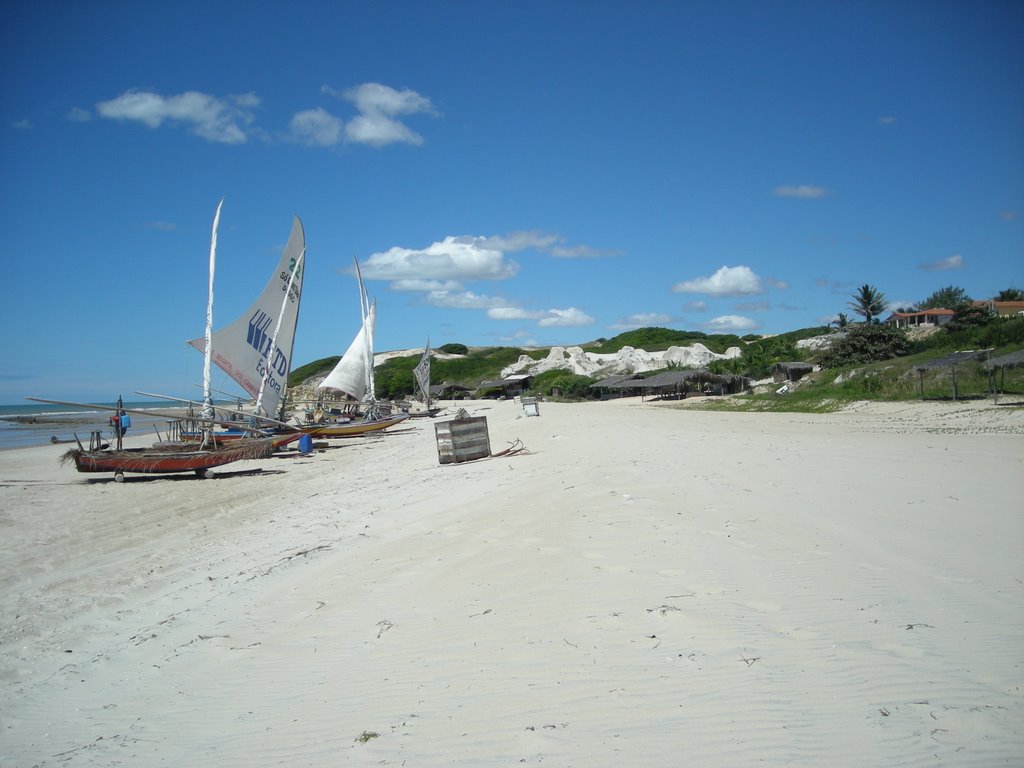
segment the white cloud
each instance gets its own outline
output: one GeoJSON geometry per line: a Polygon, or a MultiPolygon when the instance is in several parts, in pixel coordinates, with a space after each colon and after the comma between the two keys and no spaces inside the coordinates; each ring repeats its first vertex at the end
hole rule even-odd
{"type": "Polygon", "coordinates": [[[289,127],[290,135],[294,141],[309,146],[333,146],[341,142],[344,126],[343,121],[320,108],[298,112],[291,119],[289,127]]]}
{"type": "Polygon", "coordinates": [[[631,330],[644,327],[657,326],[662,326],[666,325],[672,321],[672,317],[666,314],[652,313],[637,313],[621,319],[608,327],[613,330],[631,330]]]}
{"type": "Polygon", "coordinates": [[[28,130],[34,127],[31,121],[26,118],[22,118],[15,121],[11,123],[12,127],[19,130],[28,130]]]}
{"type": "Polygon", "coordinates": [[[594,319],[577,308],[540,310],[529,310],[512,306],[500,306],[489,309],[487,314],[490,319],[499,320],[536,320],[539,327],[576,327],[595,323],[594,319]]]}
{"type": "Polygon", "coordinates": [[[462,287],[461,283],[454,281],[424,280],[413,279],[406,279],[393,281],[389,286],[392,290],[399,291],[427,292],[429,291],[443,291],[447,292],[460,290],[462,287]]]}
{"type": "Polygon", "coordinates": [[[877,120],[877,124],[887,126],[895,124],[897,121],[896,117],[885,115],[887,116],[880,116],[877,120]]]}
{"type": "Polygon", "coordinates": [[[758,324],[753,320],[749,318],[735,315],[726,315],[713,318],[704,326],[713,331],[724,332],[749,331],[757,328],[758,324]]]}
{"type": "Polygon", "coordinates": [[[360,115],[352,119],[345,128],[346,136],[351,142],[368,144],[372,146],[379,147],[394,143],[405,143],[415,145],[420,145],[424,142],[422,137],[400,122],[378,114],[360,115]]]}
{"type": "Polygon", "coordinates": [[[782,186],[776,187],[773,191],[773,195],[779,197],[789,197],[803,199],[817,199],[825,196],[829,193],[826,188],[810,185],[797,185],[795,186],[782,186]]]}
{"type": "Polygon", "coordinates": [[[709,305],[704,300],[696,300],[688,302],[683,305],[684,310],[690,312],[696,312],[700,313],[709,311],[709,305]]]}
{"type": "Polygon", "coordinates": [[[73,122],[87,122],[91,121],[92,117],[91,111],[78,107],[72,107],[67,114],[67,119],[73,122]]]}
{"type": "Polygon", "coordinates": [[[503,236],[493,236],[481,239],[482,245],[489,248],[493,248],[504,251],[518,251],[533,249],[544,251],[549,249],[556,243],[563,239],[558,235],[532,230],[528,231],[516,231],[503,236]]]}
{"type": "Polygon", "coordinates": [[[701,293],[716,296],[740,296],[757,294],[762,292],[761,280],[749,267],[743,266],[732,267],[724,266],[709,277],[704,277],[678,283],[673,288],[673,292],[692,293],[701,293]]]}
{"type": "Polygon", "coordinates": [[[388,86],[377,83],[367,83],[344,91],[343,97],[355,105],[360,114],[351,120],[345,128],[346,137],[351,141],[378,147],[393,143],[423,144],[423,138],[398,120],[397,116],[421,113],[437,114],[429,99],[411,90],[398,91],[388,86]]]}
{"type": "Polygon", "coordinates": [[[499,320],[533,320],[543,318],[546,314],[544,311],[530,311],[518,307],[502,306],[492,308],[488,310],[487,314],[490,319],[499,320]]]}
{"type": "Polygon", "coordinates": [[[484,309],[502,305],[506,303],[503,299],[477,294],[467,291],[458,292],[442,291],[431,291],[426,296],[426,301],[430,306],[460,309],[484,309]]]}
{"type": "Polygon", "coordinates": [[[571,307],[563,310],[559,309],[554,309],[548,310],[545,317],[539,320],[538,325],[544,327],[577,327],[591,324],[595,322],[593,318],[576,308],[571,307]]]}
{"type": "Polygon", "coordinates": [[[388,115],[397,115],[423,113],[435,114],[435,111],[429,99],[409,89],[398,91],[388,86],[377,83],[367,83],[345,90],[344,97],[356,105],[357,109],[364,113],[377,112],[388,115]]]}
{"type": "Polygon", "coordinates": [[[246,130],[254,119],[254,110],[260,103],[258,98],[253,94],[220,98],[193,91],[166,97],[147,91],[131,90],[109,101],[97,103],[96,112],[103,118],[140,122],[153,130],[160,127],[165,121],[179,122],[190,126],[193,133],[211,142],[231,144],[244,143],[247,139],[246,130]]]}
{"type": "Polygon", "coordinates": [[[546,253],[556,258],[599,258],[616,255],[619,251],[609,250],[600,250],[585,245],[563,246],[564,239],[561,235],[533,230],[516,231],[503,236],[493,236],[486,239],[486,245],[506,251],[518,251],[530,249],[546,253]]]}
{"type": "Polygon", "coordinates": [[[960,269],[964,263],[961,255],[956,254],[934,262],[920,264],[918,268],[925,271],[945,271],[949,270],[960,269]]]}
{"type": "Polygon", "coordinates": [[[462,282],[481,279],[502,280],[514,276],[518,271],[519,265],[505,258],[503,251],[485,246],[485,239],[477,237],[450,237],[419,250],[394,247],[387,251],[371,255],[362,267],[363,275],[369,279],[396,280],[452,280],[462,282]]]}
{"type": "Polygon", "coordinates": [[[1008,222],[1017,220],[1019,217],[1019,213],[1014,210],[1005,210],[1000,212],[1000,216],[1003,220],[1008,222]]]}
{"type": "Polygon", "coordinates": [[[552,248],[550,252],[553,257],[560,258],[601,258],[619,255],[620,251],[607,249],[601,250],[584,245],[579,245],[575,246],[557,246],[552,248]]]}

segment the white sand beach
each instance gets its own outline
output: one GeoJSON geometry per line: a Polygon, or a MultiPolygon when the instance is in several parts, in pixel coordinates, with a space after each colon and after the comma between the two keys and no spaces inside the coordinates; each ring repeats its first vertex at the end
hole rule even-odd
{"type": "Polygon", "coordinates": [[[65,445],[0,452],[0,765],[5,766],[557,766],[991,766],[1024,764],[1024,409],[983,403],[864,404],[824,416],[709,412],[630,400],[583,404],[543,403],[532,419],[514,402],[469,402],[470,415],[487,417],[494,452],[519,439],[530,452],[457,465],[440,465],[430,419],[385,437],[338,441],[314,456],[232,464],[213,480],[140,476],[122,484],[57,465],[65,445]]]}

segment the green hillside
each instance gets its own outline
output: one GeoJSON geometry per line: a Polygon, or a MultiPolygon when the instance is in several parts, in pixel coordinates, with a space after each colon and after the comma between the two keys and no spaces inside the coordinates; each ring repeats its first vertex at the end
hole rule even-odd
{"type": "MultiPolygon", "coordinates": [[[[628,331],[609,339],[599,339],[579,345],[588,352],[610,354],[628,346],[652,352],[699,343],[722,355],[729,347],[740,347],[743,355],[735,359],[714,361],[709,367],[713,372],[762,379],[770,375],[774,363],[802,361],[822,366],[823,370],[806,378],[783,399],[774,394],[731,398],[729,408],[738,403],[754,408],[791,408],[811,410],[857,399],[900,399],[921,397],[939,398],[952,396],[951,371],[940,369],[920,377],[916,366],[964,349],[992,349],[995,356],[1024,348],[1024,318],[988,319],[950,325],[924,338],[912,340],[905,331],[878,324],[851,324],[830,349],[815,351],[800,349],[795,345],[802,339],[828,335],[832,329],[821,325],[767,337],[714,334],[650,327],[628,331]]],[[[448,344],[437,350],[460,355],[450,359],[432,359],[432,382],[445,382],[475,389],[481,380],[498,378],[502,370],[525,355],[539,361],[548,355],[550,348],[524,350],[516,347],[469,348],[460,344],[448,344]]],[[[381,399],[401,399],[414,393],[413,370],[421,357],[418,353],[389,360],[376,368],[376,392],[381,399]]],[[[550,371],[535,378],[533,393],[549,396],[553,390],[569,396],[588,397],[593,379],[563,371],[550,371]]],[[[958,389],[963,396],[979,396],[988,390],[987,372],[980,363],[958,366],[958,389]]],[[[328,373],[340,359],[334,356],[304,364],[289,375],[289,388],[299,385],[311,377],[328,373]]],[[[1002,373],[1007,392],[1024,392],[1024,371],[1011,369],[1002,373]]]]}

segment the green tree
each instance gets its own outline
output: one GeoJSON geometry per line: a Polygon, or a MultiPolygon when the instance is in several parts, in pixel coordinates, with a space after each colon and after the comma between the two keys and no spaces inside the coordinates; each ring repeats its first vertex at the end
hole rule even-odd
{"type": "Polygon", "coordinates": [[[924,300],[917,303],[917,307],[918,311],[941,308],[954,310],[961,305],[970,303],[971,299],[964,289],[956,286],[950,285],[936,291],[924,300]]]}
{"type": "Polygon", "coordinates": [[[578,375],[566,370],[555,369],[557,370],[547,371],[536,376],[531,387],[531,391],[546,396],[551,396],[556,390],[560,397],[570,399],[585,399],[595,396],[594,392],[589,389],[596,379],[586,376],[578,375]]]}
{"type": "Polygon", "coordinates": [[[843,331],[848,327],[850,323],[849,317],[844,313],[838,313],[837,319],[833,321],[829,325],[835,325],[838,331],[843,331]]]}
{"type": "Polygon", "coordinates": [[[903,329],[881,324],[857,324],[850,327],[845,337],[836,342],[822,357],[820,362],[823,368],[834,368],[886,360],[909,354],[911,345],[903,329]]]}
{"type": "Polygon", "coordinates": [[[1015,288],[1010,288],[999,291],[994,298],[995,301],[1024,301],[1024,290],[1015,288]]]}
{"type": "Polygon", "coordinates": [[[995,316],[987,307],[979,306],[968,303],[963,303],[956,308],[952,320],[945,325],[945,330],[949,333],[957,333],[965,330],[980,328],[995,320],[995,316]]]}
{"type": "Polygon", "coordinates": [[[852,296],[852,300],[849,305],[854,312],[864,317],[866,323],[871,324],[885,311],[888,303],[883,293],[873,286],[865,284],[852,296]]]}
{"type": "Polygon", "coordinates": [[[414,393],[414,378],[410,367],[404,366],[390,366],[386,368],[379,368],[375,370],[375,388],[377,396],[382,399],[399,399],[414,393]]]}

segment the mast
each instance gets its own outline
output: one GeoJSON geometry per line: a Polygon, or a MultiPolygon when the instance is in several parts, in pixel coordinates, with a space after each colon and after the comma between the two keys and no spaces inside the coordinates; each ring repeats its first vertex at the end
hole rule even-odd
{"type": "Polygon", "coordinates": [[[203,377],[203,390],[204,394],[203,407],[201,414],[202,418],[212,420],[214,416],[211,388],[212,336],[215,262],[217,234],[223,198],[218,203],[212,227],[209,263],[209,277],[208,300],[205,334],[205,343],[203,377]]]}
{"type": "MultiPolygon", "coordinates": [[[[262,401],[265,389],[270,374],[271,364],[276,348],[276,341],[288,303],[296,274],[300,272],[303,258],[306,252],[304,247],[296,261],[294,269],[291,271],[285,291],[281,309],[274,332],[267,355],[267,361],[254,407],[254,414],[258,416],[262,408],[262,401]]],[[[282,392],[281,403],[284,400],[282,392]]]]}
{"type": "Polygon", "coordinates": [[[202,334],[188,343],[202,355],[208,346],[213,346],[212,363],[218,366],[239,385],[252,399],[257,396],[264,373],[264,367],[270,364],[272,371],[264,389],[263,406],[267,413],[275,413],[283,391],[282,380],[290,368],[290,356],[294,342],[294,335],[303,280],[302,271],[295,272],[295,264],[304,247],[304,235],[300,219],[295,215],[287,243],[269,280],[259,297],[230,324],[212,333],[212,345],[207,344],[202,334]],[[291,294],[277,337],[277,350],[272,359],[266,357],[276,318],[281,310],[281,294],[293,272],[294,276],[291,294]]]}
{"type": "Polygon", "coordinates": [[[358,262],[354,257],[355,268],[358,282],[360,299],[361,317],[363,325],[366,387],[365,387],[367,399],[371,402],[375,402],[374,364],[373,341],[373,328],[366,322],[370,313],[371,303],[365,288],[358,262]]]}
{"type": "MultiPolygon", "coordinates": [[[[300,288],[296,300],[295,323],[292,329],[291,337],[288,352],[288,360],[293,361],[295,336],[301,304],[302,292],[300,283],[300,288]]],[[[276,417],[283,421],[285,413],[287,386],[287,376],[283,383],[281,395],[279,399],[276,417]]],[[[304,256],[305,250],[305,236],[301,221],[296,214],[295,219],[302,235],[302,256],[304,256]]]]}

